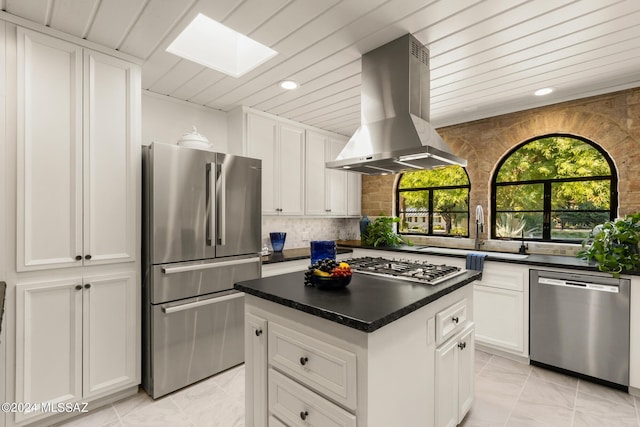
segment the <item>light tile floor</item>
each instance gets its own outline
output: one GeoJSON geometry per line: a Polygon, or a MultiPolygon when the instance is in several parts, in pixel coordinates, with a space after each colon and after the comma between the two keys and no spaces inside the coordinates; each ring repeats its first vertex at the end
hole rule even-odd
{"type": "MultiPolygon", "coordinates": [[[[475,399],[471,410],[461,425],[465,427],[607,427],[640,427],[640,400],[626,393],[543,369],[512,361],[476,350],[475,367],[475,399]]],[[[244,427],[244,366],[242,365],[154,401],[142,390],[136,395],[59,425],[67,427],[128,426],[187,427],[244,427]]]]}

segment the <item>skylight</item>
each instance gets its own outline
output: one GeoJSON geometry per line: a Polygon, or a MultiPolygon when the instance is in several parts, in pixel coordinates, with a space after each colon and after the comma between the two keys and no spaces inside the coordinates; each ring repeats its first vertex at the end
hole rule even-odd
{"type": "Polygon", "coordinates": [[[244,35],[237,32],[202,14],[198,14],[194,19],[178,36],[169,46],[166,50],[173,54],[234,77],[240,77],[276,55],[276,51],[244,35]]]}

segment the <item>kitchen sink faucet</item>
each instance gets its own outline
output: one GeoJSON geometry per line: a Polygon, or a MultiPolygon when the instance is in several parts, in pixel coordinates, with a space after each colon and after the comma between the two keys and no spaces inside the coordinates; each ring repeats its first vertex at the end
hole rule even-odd
{"type": "Polygon", "coordinates": [[[475,250],[479,250],[484,243],[481,239],[479,234],[483,232],[484,224],[484,218],[483,209],[481,205],[477,205],[476,210],[476,223],[475,246],[475,250]]]}

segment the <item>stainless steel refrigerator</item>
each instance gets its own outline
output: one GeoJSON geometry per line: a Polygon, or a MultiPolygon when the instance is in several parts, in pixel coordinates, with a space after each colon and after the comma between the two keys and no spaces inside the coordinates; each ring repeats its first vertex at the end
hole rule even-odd
{"type": "Polygon", "coordinates": [[[243,324],[244,320],[243,293],[233,290],[233,283],[259,277],[261,272],[260,250],[261,244],[261,160],[159,143],[143,148],[143,387],[154,399],[243,362],[244,358],[243,324]]]}

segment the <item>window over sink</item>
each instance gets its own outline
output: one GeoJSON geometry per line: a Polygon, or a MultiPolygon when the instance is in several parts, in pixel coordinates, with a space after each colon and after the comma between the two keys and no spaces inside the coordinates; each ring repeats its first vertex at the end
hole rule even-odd
{"type": "Polygon", "coordinates": [[[578,242],[587,237],[595,225],[614,219],[617,209],[617,177],[613,162],[604,150],[595,143],[579,136],[563,134],[550,134],[531,139],[516,147],[501,160],[492,179],[491,211],[492,215],[492,234],[494,238],[566,242],[578,242]]]}

